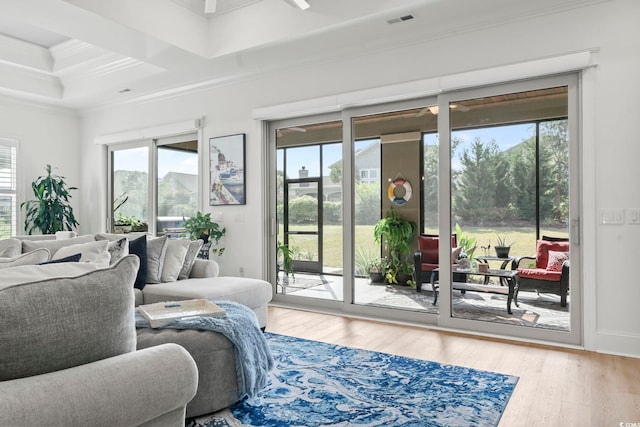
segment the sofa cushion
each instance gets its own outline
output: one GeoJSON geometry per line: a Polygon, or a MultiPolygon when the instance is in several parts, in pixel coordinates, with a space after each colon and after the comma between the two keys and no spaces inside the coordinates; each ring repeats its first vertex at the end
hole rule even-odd
{"type": "Polygon", "coordinates": [[[198,239],[190,242],[184,262],[181,270],[178,277],[178,280],[184,280],[189,278],[193,269],[194,264],[198,254],[204,243],[202,239],[198,239]]]}
{"type": "Polygon", "coordinates": [[[20,240],[15,238],[0,239],[0,258],[14,258],[22,253],[22,244],[20,240]]]}
{"type": "Polygon", "coordinates": [[[168,237],[163,236],[158,238],[154,238],[147,240],[147,283],[162,283],[161,279],[164,260],[166,253],[168,237]]]}
{"type": "Polygon", "coordinates": [[[521,278],[533,279],[549,281],[560,281],[561,275],[561,271],[551,271],[544,268],[518,268],[518,276],[521,278]]]}
{"type": "Polygon", "coordinates": [[[272,299],[272,285],[266,281],[244,277],[216,277],[214,278],[193,278],[186,280],[170,283],[151,284],[146,286],[143,292],[145,304],[176,300],[197,299],[202,298],[220,301],[231,301],[240,303],[250,308],[259,307],[272,299]]]}
{"type": "Polygon", "coordinates": [[[178,278],[183,266],[185,258],[187,254],[190,242],[190,240],[180,239],[168,239],[166,246],[166,251],[163,263],[161,277],[161,282],[175,282],[178,278]]]}
{"type": "Polygon", "coordinates": [[[48,260],[50,255],[49,251],[45,248],[41,248],[12,258],[4,258],[0,259],[0,269],[5,269],[19,266],[39,264],[48,260]]]}
{"type": "Polygon", "coordinates": [[[88,262],[97,264],[100,267],[105,267],[109,266],[110,256],[107,249],[109,242],[105,240],[99,241],[93,241],[91,242],[74,244],[62,247],[50,258],[55,260],[79,253],[81,254],[80,262],[88,262]]]}
{"type": "Polygon", "coordinates": [[[147,263],[147,239],[145,234],[135,239],[129,241],[129,253],[133,255],[137,256],[140,262],[134,285],[135,288],[142,290],[145,286],[147,279],[148,264],[147,263]]]}
{"type": "Polygon", "coordinates": [[[55,264],[14,268],[9,270],[32,271],[31,277],[45,280],[29,281],[3,287],[0,292],[3,307],[0,311],[0,381],[42,374],[85,364],[135,350],[136,338],[133,298],[133,286],[139,261],[136,257],[128,256],[110,268],[89,271],[96,267],[89,264],[55,264]],[[84,274],[73,277],[59,277],[66,270],[68,275],[70,270],[80,271],[85,270],[84,274]]]}
{"type": "Polygon", "coordinates": [[[65,246],[95,241],[94,235],[85,235],[69,239],[57,240],[22,240],[22,252],[24,253],[32,251],[36,249],[43,248],[48,249],[51,254],[52,259],[59,249],[65,246]]]}

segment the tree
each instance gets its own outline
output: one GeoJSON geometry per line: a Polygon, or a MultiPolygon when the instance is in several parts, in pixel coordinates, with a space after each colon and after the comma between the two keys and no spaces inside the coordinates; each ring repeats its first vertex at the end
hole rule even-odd
{"type": "Polygon", "coordinates": [[[454,206],[454,211],[463,221],[479,224],[491,219],[494,211],[497,185],[495,172],[500,162],[499,151],[497,146],[493,140],[485,145],[480,138],[476,137],[470,147],[462,152],[460,159],[462,167],[459,176],[455,179],[454,206]]]}
{"type": "Polygon", "coordinates": [[[540,128],[540,147],[541,157],[540,162],[541,166],[540,181],[541,214],[544,220],[560,223],[566,223],[568,219],[569,164],[569,154],[568,123],[566,119],[541,123],[540,128]]]}

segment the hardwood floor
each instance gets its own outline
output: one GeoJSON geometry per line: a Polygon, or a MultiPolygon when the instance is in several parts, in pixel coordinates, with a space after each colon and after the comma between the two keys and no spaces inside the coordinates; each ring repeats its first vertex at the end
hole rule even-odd
{"type": "Polygon", "coordinates": [[[640,359],[600,354],[592,352],[478,337],[424,328],[358,319],[270,306],[267,330],[270,332],[365,349],[519,376],[519,381],[501,420],[500,426],[604,426],[640,427],[640,359]]]}

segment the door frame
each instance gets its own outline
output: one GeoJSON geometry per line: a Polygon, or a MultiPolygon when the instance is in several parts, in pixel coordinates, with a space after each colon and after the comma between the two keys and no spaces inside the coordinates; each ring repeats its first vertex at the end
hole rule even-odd
{"type": "Polygon", "coordinates": [[[317,249],[318,257],[317,261],[303,260],[299,260],[293,259],[293,272],[297,271],[315,273],[323,273],[323,200],[322,177],[286,179],[286,174],[283,184],[285,188],[284,193],[284,212],[283,225],[284,243],[289,244],[289,235],[310,236],[316,236],[317,240],[317,249]],[[301,183],[315,183],[317,187],[317,209],[316,232],[304,232],[306,231],[291,232],[289,225],[289,185],[301,183]]]}
{"type": "MultiPolygon", "coordinates": [[[[451,139],[449,104],[466,99],[500,95],[559,86],[568,86],[568,113],[570,166],[569,175],[569,206],[571,266],[570,283],[571,294],[570,317],[570,332],[472,320],[452,317],[451,284],[451,265],[443,262],[440,267],[440,310],[437,325],[447,328],[470,331],[494,336],[504,336],[574,345],[581,345],[583,341],[582,308],[583,304],[581,277],[582,265],[580,218],[581,171],[580,162],[580,136],[578,131],[580,124],[579,104],[580,82],[578,72],[562,75],[464,90],[442,94],[438,98],[439,115],[438,122],[440,149],[439,154],[439,231],[440,237],[450,235],[452,229],[451,212],[451,165],[450,161],[451,139]]],[[[448,259],[450,255],[450,247],[443,245],[439,249],[439,259],[448,259]]]]}

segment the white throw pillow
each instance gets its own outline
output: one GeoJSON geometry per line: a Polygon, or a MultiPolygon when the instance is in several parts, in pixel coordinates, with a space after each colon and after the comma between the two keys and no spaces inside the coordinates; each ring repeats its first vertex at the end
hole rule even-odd
{"type": "Polygon", "coordinates": [[[186,255],[190,244],[190,240],[180,239],[169,239],[167,242],[166,251],[162,268],[161,281],[163,283],[175,282],[178,278],[183,266],[186,255]]]}
{"type": "Polygon", "coordinates": [[[184,280],[189,278],[198,254],[204,243],[202,239],[198,239],[190,242],[184,262],[182,268],[178,277],[178,280],[184,280]]]}
{"type": "Polygon", "coordinates": [[[164,259],[166,254],[167,242],[167,236],[157,238],[147,239],[147,278],[146,283],[151,284],[161,283],[162,274],[164,259]]]}
{"type": "MultiPolygon", "coordinates": [[[[20,266],[35,265],[44,262],[48,260],[50,255],[48,249],[41,248],[30,252],[20,255],[16,257],[4,259],[0,259],[0,269],[6,269],[20,266]]],[[[4,282],[4,271],[2,277],[2,282],[4,282]]]]}
{"type": "Polygon", "coordinates": [[[108,246],[109,242],[106,240],[101,240],[85,243],[81,243],[62,247],[52,256],[52,260],[60,259],[69,256],[80,253],[81,257],[80,262],[87,262],[94,263],[101,267],[109,266],[110,255],[108,251],[108,246]]]}
{"type": "Polygon", "coordinates": [[[32,251],[36,249],[43,248],[48,249],[52,256],[55,256],[57,251],[61,248],[72,245],[84,243],[93,242],[96,240],[92,235],[83,235],[75,238],[59,240],[22,240],[22,252],[24,253],[32,251]]]}

